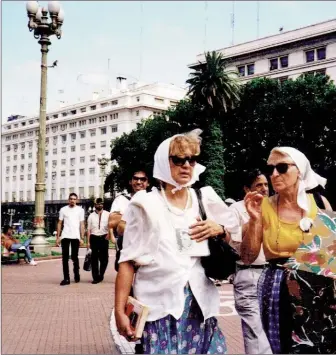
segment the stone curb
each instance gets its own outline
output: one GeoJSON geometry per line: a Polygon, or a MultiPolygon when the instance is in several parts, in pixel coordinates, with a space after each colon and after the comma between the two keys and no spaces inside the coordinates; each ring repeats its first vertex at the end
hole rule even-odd
{"type": "Polygon", "coordinates": [[[114,342],[116,347],[120,354],[135,354],[135,344],[127,341],[124,337],[120,335],[117,329],[115,319],[114,308],[113,308],[111,313],[110,324],[110,328],[113,341],[114,342]]]}

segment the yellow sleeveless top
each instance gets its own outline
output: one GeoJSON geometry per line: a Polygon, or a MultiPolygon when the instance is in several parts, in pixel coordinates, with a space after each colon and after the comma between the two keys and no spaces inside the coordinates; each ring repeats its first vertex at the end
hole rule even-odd
{"type": "MultiPolygon", "coordinates": [[[[262,208],[263,228],[263,243],[264,253],[267,260],[278,258],[284,258],[291,257],[295,252],[303,240],[304,233],[300,228],[298,222],[285,222],[279,219],[277,215],[276,207],[273,206],[269,198],[264,198],[261,208],[262,208]]],[[[307,217],[314,220],[317,214],[318,209],[316,203],[312,194],[307,194],[310,201],[310,208],[307,217]]]]}

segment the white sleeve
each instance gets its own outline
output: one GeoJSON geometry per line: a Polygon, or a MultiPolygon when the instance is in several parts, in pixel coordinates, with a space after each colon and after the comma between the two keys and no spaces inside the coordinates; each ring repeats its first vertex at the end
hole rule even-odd
{"type": "Polygon", "coordinates": [[[91,219],[91,214],[90,214],[87,221],[87,229],[90,230],[91,228],[91,223],[92,217],[91,219]]]}
{"type": "Polygon", "coordinates": [[[84,221],[85,220],[84,215],[84,210],[85,209],[81,208],[80,217],[80,222],[84,221]]]}
{"type": "Polygon", "coordinates": [[[234,243],[239,243],[239,245],[242,241],[242,232],[243,222],[240,214],[238,210],[235,206],[235,204],[232,204],[229,208],[235,215],[238,221],[239,221],[239,225],[238,229],[235,233],[231,233],[231,238],[234,243]]]}
{"type": "Polygon", "coordinates": [[[149,222],[143,209],[134,205],[129,205],[123,217],[126,223],[123,240],[123,249],[122,247],[119,263],[129,261],[133,261],[139,265],[147,265],[154,260],[153,253],[153,247],[151,244],[152,239],[150,236],[150,229],[149,222]]]}
{"type": "Polygon", "coordinates": [[[64,212],[63,208],[61,208],[59,214],[59,220],[63,221],[64,219],[64,212]]]}
{"type": "Polygon", "coordinates": [[[128,201],[124,196],[120,195],[121,196],[116,197],[113,202],[111,208],[110,213],[115,212],[119,212],[117,213],[123,214],[127,205],[128,205],[128,201]]]}
{"type": "Polygon", "coordinates": [[[209,212],[210,216],[207,217],[210,219],[212,219],[217,223],[224,226],[230,234],[239,232],[239,220],[236,215],[225,203],[217,194],[212,187],[208,186],[201,189],[203,202],[205,206],[205,209],[209,212]]]}

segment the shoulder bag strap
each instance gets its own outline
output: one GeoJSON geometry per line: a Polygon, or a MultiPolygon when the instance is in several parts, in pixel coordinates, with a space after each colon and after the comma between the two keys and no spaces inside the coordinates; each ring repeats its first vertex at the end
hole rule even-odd
{"type": "Polygon", "coordinates": [[[320,194],[321,193],[315,192],[313,192],[313,196],[316,203],[317,207],[321,209],[325,209],[325,206],[322,198],[320,194]]]}
{"type": "Polygon", "coordinates": [[[201,219],[206,221],[207,217],[204,207],[202,199],[202,193],[200,189],[194,189],[195,192],[197,197],[200,211],[201,219]]]}

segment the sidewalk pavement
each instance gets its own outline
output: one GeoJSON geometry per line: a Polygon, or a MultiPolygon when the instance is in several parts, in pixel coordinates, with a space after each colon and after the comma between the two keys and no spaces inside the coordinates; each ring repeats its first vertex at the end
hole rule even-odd
{"type": "MultiPolygon", "coordinates": [[[[59,283],[62,279],[62,269],[61,260],[40,261],[35,267],[26,264],[18,265],[5,265],[1,267],[2,277],[2,354],[117,354],[118,350],[111,335],[110,323],[114,302],[114,285],[116,274],[114,270],[114,250],[110,250],[110,262],[103,282],[96,285],[91,284],[91,273],[82,270],[85,250],[80,248],[81,282],[77,284],[72,281],[70,285],[61,287],[59,283]]],[[[223,303],[222,311],[223,315],[219,318],[219,323],[225,334],[227,341],[229,353],[243,353],[243,347],[241,337],[240,322],[237,316],[232,314],[231,299],[223,303]]],[[[225,299],[230,298],[232,287],[224,284],[221,288],[225,299]]]]}

